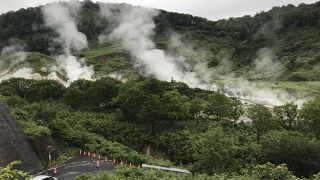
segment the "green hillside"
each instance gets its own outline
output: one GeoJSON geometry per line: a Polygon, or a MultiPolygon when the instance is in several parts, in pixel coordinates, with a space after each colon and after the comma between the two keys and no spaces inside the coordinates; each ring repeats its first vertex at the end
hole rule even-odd
{"type": "MultiPolygon", "coordinates": [[[[211,21],[198,17],[194,17],[190,15],[162,11],[155,19],[156,25],[154,39],[159,48],[171,50],[169,42],[172,34],[175,33],[179,35],[182,42],[193,47],[196,54],[204,51],[207,55],[205,58],[210,67],[218,66],[221,62],[223,58],[227,58],[232,65],[229,70],[240,74],[249,79],[253,77],[246,74],[249,70],[254,68],[254,60],[259,57],[259,50],[266,48],[272,52],[271,59],[281,65],[280,72],[261,77],[257,75],[257,79],[276,79],[280,81],[316,81],[320,79],[319,68],[318,62],[320,57],[319,50],[319,37],[320,33],[319,26],[320,3],[315,3],[310,5],[302,4],[297,7],[290,5],[279,7],[275,7],[267,12],[261,12],[252,17],[246,16],[239,18],[231,18],[227,20],[211,21]]],[[[44,26],[40,7],[23,9],[16,12],[9,12],[0,16],[0,47],[3,47],[15,39],[26,42],[26,51],[32,51],[50,55],[55,53],[48,50],[51,42],[57,35],[54,31],[44,26]]],[[[87,37],[90,43],[89,48],[83,52],[85,57],[89,58],[89,64],[97,64],[96,70],[104,69],[108,72],[116,70],[125,70],[129,67],[122,61],[131,59],[122,50],[111,45],[102,45],[97,43],[99,35],[113,23],[112,19],[107,20],[98,16],[99,4],[85,1],[77,21],[79,31],[84,33],[87,37]],[[105,57],[111,61],[119,61],[119,64],[111,62],[106,65],[101,64],[101,57],[105,57]],[[123,52],[118,54],[110,53],[114,51],[117,52],[123,52]]],[[[189,61],[196,60],[180,51],[189,61]]],[[[125,5],[117,5],[120,7],[125,5]]],[[[55,51],[59,51],[58,47],[55,51]]]]}
{"type": "MultiPolygon", "coordinates": [[[[94,70],[94,80],[75,79],[66,86],[54,80],[44,79],[39,80],[19,78],[0,80],[0,100],[7,102],[12,112],[23,127],[25,133],[33,143],[42,138],[50,139],[56,150],[53,157],[55,165],[82,150],[98,153],[111,159],[124,160],[124,165],[116,165],[112,173],[90,174],[82,174],[76,179],[196,179],[200,180],[231,179],[274,179],[278,180],[311,179],[320,179],[320,99],[316,97],[320,95],[320,12],[320,2],[309,5],[275,7],[267,12],[261,12],[252,17],[231,18],[227,20],[211,21],[202,18],[184,14],[162,11],[154,19],[155,25],[154,34],[150,33],[152,42],[152,50],[162,50],[159,55],[168,54],[176,57],[181,69],[189,69],[202,75],[219,86],[238,85],[232,88],[236,90],[243,88],[242,96],[249,93],[246,88],[268,100],[289,99],[298,92],[303,92],[304,97],[314,98],[300,106],[292,102],[277,106],[269,106],[224,94],[206,87],[196,88],[172,78],[170,82],[158,80],[153,74],[144,76],[143,66],[136,64],[135,52],[116,41],[111,39],[101,42],[101,34],[109,35],[117,25],[116,19],[104,18],[99,15],[99,4],[84,0],[79,15],[75,17],[77,29],[87,37],[89,47],[76,51],[69,47],[67,50],[59,40],[57,31],[47,27],[40,7],[24,9],[0,15],[0,74],[11,68],[29,67],[42,76],[50,75],[52,68],[59,66],[59,57],[70,60],[77,60],[94,70]],[[128,167],[129,162],[136,166],[143,163],[168,167],[174,166],[190,170],[192,174],[177,174],[169,172],[128,167]],[[265,91],[265,87],[271,88],[276,91],[265,91]]],[[[56,70],[56,75],[60,80],[67,81],[70,75],[66,70],[56,70]]],[[[113,4],[114,11],[132,6],[124,4],[113,4]]],[[[69,71],[74,72],[79,63],[68,65],[69,71]]],[[[68,33],[65,38],[74,35],[68,33]]],[[[157,66],[158,70],[166,67],[157,66]]],[[[128,27],[125,31],[133,31],[128,27]]],[[[66,2],[59,3],[66,6],[66,2]]]]}

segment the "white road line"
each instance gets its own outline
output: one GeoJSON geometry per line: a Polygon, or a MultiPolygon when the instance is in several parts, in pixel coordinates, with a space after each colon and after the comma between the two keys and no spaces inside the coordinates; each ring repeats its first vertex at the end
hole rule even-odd
{"type": "Polygon", "coordinates": [[[72,167],[77,167],[81,166],[90,165],[89,161],[88,163],[84,164],[80,164],[69,166],[69,168],[72,167]]]}

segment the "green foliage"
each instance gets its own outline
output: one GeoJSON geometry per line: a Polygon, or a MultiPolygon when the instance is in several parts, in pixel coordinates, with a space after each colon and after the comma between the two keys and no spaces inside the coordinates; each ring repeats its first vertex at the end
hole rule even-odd
{"type": "Polygon", "coordinates": [[[243,113],[242,108],[242,106],[240,102],[236,100],[231,99],[220,93],[212,93],[208,98],[208,103],[206,107],[206,114],[210,116],[215,120],[221,120],[222,118],[226,118],[235,122],[239,119],[240,115],[243,113]]]}
{"type": "Polygon", "coordinates": [[[252,121],[252,123],[255,128],[257,137],[257,141],[259,142],[262,135],[264,133],[271,129],[271,128],[273,124],[272,119],[273,117],[269,109],[263,105],[257,104],[255,105],[254,105],[248,109],[248,116],[252,121]]]}
{"type": "MultiPolygon", "coordinates": [[[[195,47],[196,55],[183,54],[191,62],[201,55],[200,50],[206,50],[205,62],[211,67],[216,67],[220,65],[223,59],[229,58],[231,65],[231,71],[248,74],[246,70],[254,67],[254,60],[257,58],[259,50],[266,47],[272,50],[277,58],[276,58],[285,68],[279,72],[267,77],[263,77],[263,79],[273,79],[299,81],[303,81],[308,80],[312,81],[319,80],[320,76],[317,65],[318,53],[319,21],[319,12],[318,3],[308,5],[304,4],[297,7],[290,5],[279,7],[275,7],[267,12],[261,12],[253,16],[246,16],[239,18],[230,18],[226,20],[210,21],[200,17],[195,17],[191,15],[162,11],[154,19],[156,25],[155,29],[155,33],[153,38],[161,42],[161,49],[168,49],[169,44],[168,38],[170,38],[172,32],[178,33],[185,44],[191,44],[195,47]],[[221,52],[227,52],[225,57],[220,57],[221,52]],[[313,75],[307,73],[311,69],[313,75]]],[[[99,5],[90,1],[83,1],[81,10],[77,19],[77,27],[79,31],[85,34],[89,41],[89,48],[80,53],[88,59],[88,64],[94,65],[96,74],[101,77],[114,72],[128,72],[132,67],[128,53],[114,43],[107,43],[99,46],[99,35],[102,33],[109,34],[116,26],[114,18],[104,18],[99,15],[99,5]]],[[[26,46],[26,51],[43,53],[47,55],[61,51],[61,47],[53,43],[57,35],[54,31],[44,26],[43,17],[40,6],[35,8],[21,9],[16,12],[8,12],[0,16],[0,49],[11,42],[12,39],[19,39],[25,42],[26,46]]],[[[51,58],[33,52],[30,65],[38,72],[45,74],[41,69],[40,65],[45,68],[49,64],[53,63],[51,58]],[[44,61],[51,62],[46,64],[44,61]]],[[[119,4],[114,6],[117,10],[124,6],[131,7],[128,5],[119,4]]]]}
{"type": "Polygon", "coordinates": [[[152,170],[136,168],[130,168],[123,166],[117,166],[114,173],[112,174],[107,173],[103,172],[96,175],[82,174],[75,179],[78,180],[82,180],[86,179],[91,180],[147,180],[151,179],[156,180],[165,180],[174,179],[179,180],[192,179],[192,176],[187,174],[179,174],[171,172],[168,172],[156,170],[152,170]]]}
{"type": "Polygon", "coordinates": [[[35,138],[43,136],[47,136],[51,135],[51,132],[48,127],[38,125],[35,123],[31,121],[32,122],[22,122],[22,123],[24,127],[24,131],[28,138],[33,139],[37,139],[35,138]]]}
{"type": "MultiPolygon", "coordinates": [[[[292,103],[274,108],[274,117],[269,108],[259,105],[254,105],[245,109],[239,101],[227,97],[219,93],[190,88],[183,83],[159,81],[153,78],[142,78],[122,84],[118,81],[108,78],[104,78],[96,81],[79,80],[74,82],[67,88],[63,87],[55,99],[50,93],[51,82],[19,79],[13,79],[2,82],[0,89],[3,99],[7,100],[17,118],[21,122],[28,137],[33,138],[48,136],[71,148],[78,148],[98,153],[112,159],[121,160],[135,164],[145,163],[168,166],[177,165],[187,165],[195,174],[205,173],[186,177],[193,179],[281,179],[290,178],[293,173],[300,177],[310,177],[320,170],[320,159],[317,155],[320,147],[319,141],[309,135],[317,132],[316,123],[318,119],[318,100],[308,102],[300,110],[292,103]],[[166,159],[159,160],[140,154],[147,146],[151,147],[152,154],[166,159]],[[244,108],[253,122],[236,123],[242,113],[244,108]],[[255,140],[255,135],[260,139],[258,144],[255,140]],[[285,170],[284,162],[291,172],[285,170]],[[269,162],[278,165],[262,164],[269,162]],[[40,93],[40,97],[33,96],[40,93]]],[[[101,175],[101,178],[112,178],[116,179],[127,178],[145,179],[154,177],[173,178],[180,179],[179,175],[171,175],[158,171],[151,172],[143,170],[136,170],[127,169],[118,175],[101,175]]],[[[84,174],[82,178],[97,178],[84,174]]]]}
{"type": "Polygon", "coordinates": [[[196,137],[191,131],[187,130],[181,130],[183,131],[173,132],[163,132],[157,141],[157,146],[161,147],[165,147],[167,150],[167,152],[172,160],[173,161],[177,164],[181,163],[186,164],[187,164],[194,161],[193,154],[195,151],[195,147],[196,137]]]}
{"type": "Polygon", "coordinates": [[[263,179],[278,180],[293,180],[297,179],[288,169],[285,164],[276,165],[269,163],[268,163],[261,165],[257,165],[249,175],[250,178],[254,179],[258,179],[265,180],[263,179]]]}
{"type": "Polygon", "coordinates": [[[28,53],[25,61],[31,66],[34,71],[42,75],[42,76],[46,76],[49,75],[51,67],[57,65],[56,61],[52,58],[46,55],[36,52],[31,52],[29,53],[28,53]]]}
{"type": "Polygon", "coordinates": [[[178,90],[171,90],[175,87],[168,83],[159,81],[152,78],[147,79],[134,82],[125,83],[121,89],[118,97],[114,99],[114,104],[122,110],[127,118],[132,120],[148,122],[150,125],[152,134],[155,135],[156,134],[155,129],[158,124],[162,122],[169,121],[171,124],[178,121],[186,121],[190,116],[190,105],[186,96],[182,94],[180,94],[178,90]]]}
{"type": "Polygon", "coordinates": [[[63,94],[65,90],[65,89],[62,84],[58,83],[57,81],[49,80],[30,80],[19,78],[11,78],[13,79],[6,80],[2,82],[1,83],[0,91],[2,95],[8,96],[12,96],[14,95],[19,96],[26,99],[31,102],[47,100],[51,99],[56,100],[62,99],[63,94]]]}
{"type": "Polygon", "coordinates": [[[162,101],[162,107],[161,109],[163,113],[164,113],[163,118],[170,120],[171,122],[182,121],[189,119],[190,109],[189,99],[185,96],[180,94],[177,90],[172,90],[174,91],[167,91],[163,93],[161,101],[162,101]]]}
{"type": "MultiPolygon", "coordinates": [[[[115,42],[99,44],[98,37],[102,32],[108,34],[115,26],[113,18],[106,19],[99,16],[99,4],[84,0],[77,22],[77,29],[86,35],[89,41],[89,47],[76,55],[86,58],[89,65],[94,65],[96,77],[106,77],[93,81],[79,80],[74,82],[67,88],[54,81],[46,80],[39,81],[16,78],[1,82],[0,89],[1,99],[7,101],[29,137],[50,136],[68,146],[96,151],[111,158],[122,159],[129,162],[159,164],[170,166],[170,162],[155,159],[139,154],[148,144],[162,152],[169,159],[178,164],[190,165],[195,173],[208,173],[191,176],[158,171],[120,167],[111,176],[105,173],[97,176],[83,175],[77,179],[296,179],[290,171],[299,176],[311,177],[315,173],[319,172],[319,141],[310,134],[320,137],[320,101],[317,99],[304,104],[300,111],[293,103],[275,107],[272,114],[270,109],[260,105],[255,105],[246,110],[253,123],[236,123],[244,111],[242,104],[219,93],[189,88],[186,84],[173,81],[169,83],[150,78],[142,78],[124,83],[105,76],[111,73],[119,74],[125,79],[136,77],[129,54],[115,42]],[[256,135],[259,143],[253,141],[256,135]]],[[[320,94],[319,47],[319,3],[308,5],[302,4],[297,7],[292,5],[276,7],[267,12],[262,12],[255,15],[212,22],[200,17],[163,11],[155,18],[155,33],[152,38],[157,42],[157,47],[183,56],[193,65],[199,62],[206,64],[219,74],[235,73],[236,75],[251,76],[250,71],[255,65],[255,59],[260,58],[259,49],[269,48],[275,62],[284,68],[260,79],[265,80],[278,80],[277,84],[270,82],[270,86],[291,91],[301,91],[307,94],[320,94]],[[169,44],[172,31],[178,33],[186,46],[182,52],[179,48],[171,48],[169,44]],[[224,68],[226,58],[230,67],[224,68]]],[[[47,75],[49,68],[57,62],[48,55],[60,53],[61,47],[53,42],[57,34],[44,26],[41,9],[38,7],[25,9],[0,15],[0,48],[6,46],[14,39],[18,39],[26,44],[25,49],[28,53],[25,63],[42,75],[47,75]]],[[[115,5],[119,8],[126,5],[115,5]]],[[[319,173],[314,178],[319,178],[319,173]]]]}
{"type": "Polygon", "coordinates": [[[115,79],[109,78],[102,78],[95,81],[79,80],[72,82],[67,89],[63,99],[65,103],[75,109],[92,110],[107,110],[113,107],[111,103],[113,97],[117,97],[121,83],[115,79]]]}
{"type": "Polygon", "coordinates": [[[14,161],[10,163],[5,167],[0,167],[0,179],[14,179],[14,180],[22,178],[28,178],[29,176],[30,175],[26,172],[24,172],[20,170],[13,169],[13,165],[14,166],[21,164],[21,162],[19,161],[14,161]]]}
{"type": "Polygon", "coordinates": [[[320,101],[319,99],[315,99],[315,100],[308,102],[304,104],[300,111],[300,118],[301,124],[302,126],[306,126],[307,129],[312,131],[317,137],[320,137],[320,101]]]}
{"type": "Polygon", "coordinates": [[[197,172],[206,173],[210,175],[221,172],[230,170],[236,165],[234,160],[232,157],[235,151],[235,143],[233,138],[229,137],[224,133],[222,128],[212,128],[205,133],[200,136],[196,146],[196,151],[194,154],[195,163],[193,165],[193,171],[197,172]]]}
{"type": "Polygon", "coordinates": [[[297,122],[296,123],[298,112],[298,106],[296,105],[292,102],[286,104],[285,105],[277,106],[276,105],[273,109],[273,110],[275,114],[279,119],[285,128],[292,129],[293,127],[297,122]]]}
{"type": "Polygon", "coordinates": [[[319,154],[320,146],[320,141],[316,139],[297,132],[281,131],[273,131],[263,136],[261,143],[263,151],[264,160],[275,164],[279,164],[286,163],[289,169],[299,176],[310,177],[314,174],[318,172],[320,168],[320,158],[319,154]]]}

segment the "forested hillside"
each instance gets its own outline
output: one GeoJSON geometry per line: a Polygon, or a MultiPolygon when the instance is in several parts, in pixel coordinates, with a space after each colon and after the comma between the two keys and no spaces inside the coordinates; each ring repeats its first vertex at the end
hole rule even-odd
{"type": "Polygon", "coordinates": [[[227,20],[210,21],[200,17],[122,4],[94,3],[88,0],[53,3],[43,6],[5,13],[0,16],[0,100],[7,102],[11,110],[22,125],[28,138],[33,141],[43,137],[52,141],[55,148],[54,165],[82,150],[96,152],[102,155],[136,165],[143,163],[166,166],[176,166],[190,170],[193,174],[178,174],[167,172],[134,168],[120,165],[110,174],[82,174],[77,179],[259,179],[273,179],[282,180],[303,178],[320,179],[320,99],[316,97],[320,92],[319,46],[320,34],[320,3],[307,5],[275,7],[267,12],[261,12],[252,17],[231,18],[227,20]],[[300,100],[297,91],[305,93],[300,100]]]}
{"type": "MultiPolygon", "coordinates": [[[[96,81],[79,80],[74,82],[67,88],[52,80],[38,80],[12,79],[4,81],[0,84],[1,99],[7,102],[19,121],[24,127],[24,131],[29,138],[35,140],[44,136],[49,136],[54,140],[56,149],[60,154],[60,160],[80,149],[96,152],[107,157],[124,160],[127,164],[132,163],[137,165],[143,163],[171,166],[181,166],[191,170],[196,176],[180,175],[158,171],[139,170],[135,168],[116,168],[116,174],[112,175],[116,179],[146,179],[150,176],[160,179],[162,177],[186,179],[223,179],[228,178],[241,179],[294,179],[298,177],[306,177],[310,178],[320,170],[320,159],[319,120],[320,101],[316,100],[306,103],[301,109],[297,109],[297,105],[291,103],[270,109],[260,105],[244,106],[237,100],[231,99],[219,93],[197,89],[192,89],[183,83],[159,81],[153,78],[143,78],[125,83],[109,78],[103,78],[96,81]],[[238,118],[243,115],[249,117],[252,121],[243,121],[238,118]],[[150,156],[144,155],[146,147],[150,147],[150,156]]],[[[103,179],[112,178],[107,175],[102,175],[103,179]]],[[[91,175],[83,175],[82,178],[88,179],[91,175]]]]}
{"type": "MultiPolygon", "coordinates": [[[[239,18],[231,18],[227,20],[211,21],[198,17],[194,17],[190,15],[161,11],[159,15],[155,17],[155,22],[156,26],[155,30],[154,39],[159,48],[168,49],[174,51],[175,49],[170,47],[169,40],[172,34],[178,34],[183,43],[193,46],[196,56],[201,56],[201,51],[206,53],[205,57],[209,67],[214,67],[219,66],[225,57],[233,65],[221,73],[237,72],[248,78],[269,79],[296,81],[316,81],[320,78],[318,62],[319,62],[319,29],[320,3],[315,3],[310,5],[302,4],[297,7],[290,5],[279,7],[275,7],[271,10],[266,12],[261,12],[252,17],[246,16],[239,18]],[[272,62],[279,63],[279,67],[275,69],[278,71],[271,74],[265,74],[255,73],[254,77],[250,74],[248,74],[248,70],[254,70],[255,60],[261,56],[268,56],[272,62]],[[266,48],[268,53],[262,53],[266,51],[266,48]]],[[[40,6],[35,8],[22,9],[16,12],[9,12],[0,16],[0,48],[8,45],[15,40],[23,41],[25,44],[25,51],[32,52],[39,52],[48,55],[55,55],[60,48],[56,46],[52,52],[52,40],[58,35],[55,31],[45,26],[40,6]]],[[[88,50],[95,50],[99,47],[105,47],[106,45],[97,45],[98,39],[100,34],[106,31],[112,31],[114,21],[99,16],[99,5],[90,1],[85,1],[82,7],[80,14],[77,18],[77,29],[88,37],[89,45],[88,50]]],[[[104,52],[101,54],[88,55],[89,59],[100,60],[103,55],[108,59],[121,59],[122,57],[127,61],[129,57],[124,54],[112,53],[113,48],[107,47],[110,53],[104,52]]],[[[127,68],[126,62],[121,61],[112,63],[104,68],[110,71],[115,71],[122,70],[127,68]]],[[[95,61],[91,61],[88,63],[96,65],[95,70],[100,72],[105,65],[95,61]]],[[[197,61],[197,58],[184,54],[189,61],[197,61]]],[[[129,6],[124,4],[118,4],[118,9],[122,6],[129,6]]],[[[84,55],[87,55],[87,51],[84,51],[84,55]]],[[[269,64],[265,64],[267,69],[269,64]]]]}

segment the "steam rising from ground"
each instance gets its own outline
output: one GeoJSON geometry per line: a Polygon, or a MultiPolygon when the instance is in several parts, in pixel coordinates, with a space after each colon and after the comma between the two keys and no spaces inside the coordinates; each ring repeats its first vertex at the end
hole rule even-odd
{"type": "Polygon", "coordinates": [[[59,37],[54,40],[63,46],[64,55],[57,56],[57,61],[62,69],[67,73],[68,82],[72,82],[78,79],[83,79],[92,80],[94,73],[93,67],[85,65],[84,59],[79,60],[71,54],[74,51],[79,51],[87,47],[87,38],[83,33],[79,32],[76,25],[75,18],[78,14],[81,9],[81,3],[78,1],[70,1],[66,3],[54,3],[44,6],[42,10],[44,17],[45,25],[51,28],[57,32],[59,37]]]}
{"type": "MultiPolygon", "coordinates": [[[[103,17],[116,19],[119,22],[117,28],[110,34],[109,38],[117,40],[121,42],[123,47],[126,49],[135,57],[138,67],[143,67],[146,74],[152,75],[161,80],[170,81],[172,78],[178,81],[183,82],[192,87],[214,90],[223,90],[226,95],[239,98],[242,101],[253,103],[262,103],[268,105],[280,105],[290,101],[293,101],[300,105],[304,102],[300,100],[286,91],[282,90],[276,90],[266,87],[262,84],[250,82],[233,74],[229,74],[231,67],[226,55],[220,57],[220,64],[214,68],[208,68],[207,63],[204,59],[207,54],[205,51],[201,52],[197,52],[191,47],[184,44],[175,35],[171,41],[172,47],[179,47],[185,51],[181,54],[188,54],[188,57],[193,56],[198,56],[196,63],[190,65],[184,56],[169,54],[162,50],[156,48],[150,37],[152,36],[155,25],[153,19],[159,13],[156,9],[152,9],[137,7],[125,7],[116,11],[113,5],[107,4],[100,4],[100,13],[103,17]],[[212,80],[220,80],[218,84],[212,83],[212,80]]],[[[258,57],[255,61],[255,68],[249,74],[255,78],[259,78],[267,76],[273,76],[281,70],[281,64],[273,61],[274,57],[272,51],[268,49],[261,49],[258,53],[258,57]]]]}
{"type": "Polygon", "coordinates": [[[278,77],[279,77],[280,73],[282,69],[282,65],[278,62],[274,61],[275,57],[273,51],[267,48],[263,48],[258,51],[258,57],[259,58],[255,59],[254,64],[255,66],[252,72],[250,73],[252,77],[257,78],[269,78],[274,79],[278,77]]]}
{"type": "Polygon", "coordinates": [[[153,30],[155,26],[153,19],[159,12],[154,9],[138,7],[127,7],[120,9],[116,17],[109,4],[100,4],[100,14],[106,18],[117,17],[119,25],[110,35],[110,38],[121,41],[123,47],[129,51],[135,58],[137,63],[137,66],[144,69],[144,74],[153,75],[160,80],[169,81],[173,78],[175,80],[186,83],[192,87],[200,87],[205,85],[200,82],[195,72],[190,71],[179,65],[179,61],[185,61],[182,63],[186,64],[185,59],[178,58],[166,53],[165,50],[157,49],[150,38],[153,34],[153,30]]]}
{"type": "Polygon", "coordinates": [[[20,63],[24,62],[25,59],[27,55],[24,51],[24,46],[20,44],[12,44],[10,45],[5,47],[1,50],[0,61],[0,72],[1,72],[5,70],[9,70],[13,68],[20,63]]]}

